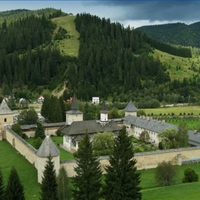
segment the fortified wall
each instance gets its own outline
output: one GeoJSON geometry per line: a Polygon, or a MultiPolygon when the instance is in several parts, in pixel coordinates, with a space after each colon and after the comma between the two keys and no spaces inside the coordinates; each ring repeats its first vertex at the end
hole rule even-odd
{"type": "Polygon", "coordinates": [[[58,150],[49,136],[47,136],[38,150],[35,149],[22,138],[17,134],[13,131],[12,131],[10,126],[9,125],[5,127],[5,133],[6,139],[12,146],[14,148],[32,164],[37,170],[38,182],[41,183],[42,181],[43,172],[49,155],[50,156],[51,156],[54,163],[55,170],[57,175],[60,167],[60,159],[59,152],[58,150]]]}
{"type": "MultiPolygon", "coordinates": [[[[170,161],[175,165],[181,165],[183,161],[190,159],[200,159],[200,147],[192,147],[190,148],[185,148],[166,150],[160,150],[151,152],[135,153],[134,157],[137,161],[136,165],[138,170],[145,169],[155,168],[158,164],[164,161],[170,161]]],[[[6,140],[22,155],[32,164],[34,165],[38,172],[38,182],[40,182],[41,183],[43,171],[47,160],[47,156],[45,157],[44,155],[44,157],[40,155],[38,156],[37,150],[30,145],[24,140],[9,128],[9,126],[6,126],[6,140]]],[[[60,156],[56,154],[53,158],[54,163],[56,172],[58,173],[59,168],[63,166],[66,170],[68,174],[69,178],[75,175],[74,168],[76,165],[76,161],[74,160],[60,161],[60,156]]],[[[99,158],[102,171],[104,172],[105,166],[109,165],[109,158],[108,156],[104,156],[99,158]]]]}

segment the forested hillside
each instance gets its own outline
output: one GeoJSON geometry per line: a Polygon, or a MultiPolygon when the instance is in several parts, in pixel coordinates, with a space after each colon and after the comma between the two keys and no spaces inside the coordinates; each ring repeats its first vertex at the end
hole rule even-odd
{"type": "MultiPolygon", "coordinates": [[[[104,19],[88,14],[79,14],[74,17],[74,23],[72,23],[73,16],[70,16],[70,30],[64,25],[67,14],[63,14],[60,10],[56,11],[54,9],[54,13],[45,14],[33,14],[14,20],[8,20],[5,16],[0,28],[0,36],[1,40],[0,47],[0,74],[2,78],[0,81],[0,86],[2,89],[2,95],[13,95],[17,98],[34,98],[34,94],[43,94],[49,91],[50,95],[54,89],[57,89],[65,83],[66,84],[63,96],[65,100],[75,93],[78,98],[86,101],[91,100],[92,96],[98,96],[102,99],[116,101],[128,101],[131,99],[137,102],[139,106],[154,107],[158,106],[161,101],[170,102],[188,102],[188,98],[192,101],[199,101],[199,91],[200,79],[197,72],[199,69],[193,67],[196,71],[194,76],[182,79],[170,78],[170,66],[161,62],[159,56],[153,56],[156,48],[160,48],[164,46],[166,52],[191,59],[191,52],[189,49],[173,47],[151,39],[138,30],[133,30],[129,28],[125,28],[119,23],[111,23],[109,19],[104,19]],[[78,39],[79,45],[75,42],[78,49],[78,56],[63,50],[63,42],[71,44],[71,39],[74,41],[78,39]],[[74,37],[72,33],[73,26],[79,34],[78,38],[74,37]],[[51,17],[59,17],[54,19],[51,17]]],[[[12,15],[8,15],[10,19],[12,15]]]]}
{"type": "Polygon", "coordinates": [[[188,25],[187,25],[183,23],[175,23],[169,24],[155,25],[139,27],[138,30],[140,30],[145,33],[150,37],[161,42],[168,43],[175,45],[188,46],[196,47],[200,47],[200,22],[199,22],[188,25]]]}

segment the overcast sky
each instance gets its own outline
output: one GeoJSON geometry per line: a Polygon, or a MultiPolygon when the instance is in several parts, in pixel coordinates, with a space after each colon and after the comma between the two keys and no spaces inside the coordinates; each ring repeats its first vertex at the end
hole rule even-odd
{"type": "Polygon", "coordinates": [[[135,28],[145,25],[158,24],[167,23],[182,22],[188,24],[200,21],[200,0],[181,0],[177,1],[161,0],[153,1],[155,0],[142,0],[138,1],[132,0],[126,1],[122,0],[108,1],[93,0],[77,1],[69,1],[65,0],[59,1],[49,1],[45,0],[31,1],[19,1],[15,0],[11,1],[0,1],[0,11],[12,10],[17,9],[28,9],[32,10],[50,7],[63,10],[63,12],[76,14],[79,13],[89,13],[101,17],[110,18],[114,22],[120,22],[125,26],[129,25],[135,28]]]}

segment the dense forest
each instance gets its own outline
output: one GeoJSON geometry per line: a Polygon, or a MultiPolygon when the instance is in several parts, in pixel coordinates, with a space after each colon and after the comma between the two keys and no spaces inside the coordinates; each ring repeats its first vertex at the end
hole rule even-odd
{"type": "Polygon", "coordinates": [[[199,102],[199,92],[200,78],[196,76],[182,81],[178,80],[171,80],[170,76],[166,68],[158,58],[155,59],[151,54],[154,48],[162,49],[167,52],[181,56],[190,58],[191,54],[190,50],[186,48],[179,48],[159,42],[150,38],[145,34],[139,30],[134,30],[129,27],[125,28],[119,23],[111,23],[109,19],[101,18],[87,14],[78,14],[74,21],[76,29],[79,33],[79,40],[80,44],[78,57],[67,56],[60,53],[59,46],[55,46],[55,40],[62,40],[68,32],[52,22],[51,17],[63,16],[62,12],[59,10],[47,15],[28,15],[17,20],[8,22],[5,17],[0,27],[0,36],[1,40],[0,47],[0,74],[2,78],[0,81],[0,86],[2,89],[2,95],[13,95],[17,98],[33,98],[33,94],[36,92],[40,94],[47,90],[51,92],[60,85],[66,84],[66,89],[62,95],[65,100],[75,93],[79,99],[87,101],[91,100],[92,96],[98,96],[102,99],[108,100],[109,99],[115,102],[126,102],[132,99],[141,107],[157,107],[160,102],[174,103],[191,101],[192,102],[199,102]]]}
{"type": "Polygon", "coordinates": [[[145,33],[150,37],[161,42],[167,43],[175,45],[188,46],[196,47],[200,47],[200,22],[197,22],[189,25],[187,25],[183,23],[174,23],[158,25],[144,26],[138,28],[136,29],[140,30],[145,33]]]}

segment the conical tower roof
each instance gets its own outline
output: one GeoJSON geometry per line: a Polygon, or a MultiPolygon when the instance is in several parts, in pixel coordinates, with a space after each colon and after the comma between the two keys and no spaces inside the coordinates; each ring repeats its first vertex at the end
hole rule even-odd
{"type": "Polygon", "coordinates": [[[9,108],[5,100],[3,98],[3,100],[0,106],[0,114],[8,114],[12,113],[11,109],[9,108]]]}
{"type": "Polygon", "coordinates": [[[74,95],[72,100],[71,109],[72,110],[78,110],[78,107],[76,101],[76,96],[74,95]]]}
{"type": "Polygon", "coordinates": [[[108,110],[107,110],[105,102],[103,102],[101,110],[101,113],[108,113],[108,110]]]}
{"type": "Polygon", "coordinates": [[[38,150],[36,154],[38,155],[36,156],[43,157],[49,157],[47,156],[55,157],[61,154],[60,153],[60,152],[54,143],[51,139],[49,135],[47,135],[43,142],[38,150]]]}
{"type": "Polygon", "coordinates": [[[124,110],[127,112],[136,112],[137,110],[137,109],[133,103],[134,102],[130,101],[124,110]]]}

